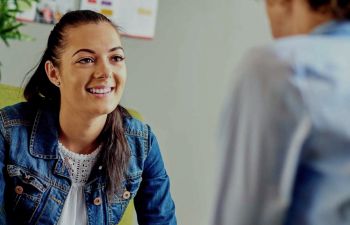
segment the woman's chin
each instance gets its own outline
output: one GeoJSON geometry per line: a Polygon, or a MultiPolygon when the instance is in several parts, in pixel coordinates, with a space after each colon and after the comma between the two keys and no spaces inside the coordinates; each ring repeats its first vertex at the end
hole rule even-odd
{"type": "Polygon", "coordinates": [[[114,111],[117,106],[116,104],[115,106],[111,106],[96,108],[98,109],[93,110],[94,112],[93,114],[97,116],[102,115],[106,115],[114,111]]]}

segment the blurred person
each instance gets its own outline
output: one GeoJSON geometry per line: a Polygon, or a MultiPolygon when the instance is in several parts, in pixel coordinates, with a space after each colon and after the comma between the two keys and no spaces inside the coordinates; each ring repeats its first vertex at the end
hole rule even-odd
{"type": "Polygon", "coordinates": [[[49,36],[46,50],[24,90],[24,96],[27,101],[0,110],[0,225],[15,225],[29,224],[46,225],[54,224],[65,225],[87,225],[118,224],[129,202],[133,198],[139,225],[176,225],[175,206],[170,194],[170,185],[156,138],[149,126],[131,117],[127,111],[119,104],[122,96],[127,78],[125,56],[117,26],[101,14],[86,10],[67,12],[54,27],[49,36]]]}
{"type": "Polygon", "coordinates": [[[265,4],[273,36],[276,40],[270,44],[252,49],[240,63],[237,70],[239,76],[232,93],[228,98],[221,129],[221,143],[225,152],[219,187],[216,211],[213,224],[219,225],[350,225],[350,60],[350,0],[266,0],[265,4]]]}

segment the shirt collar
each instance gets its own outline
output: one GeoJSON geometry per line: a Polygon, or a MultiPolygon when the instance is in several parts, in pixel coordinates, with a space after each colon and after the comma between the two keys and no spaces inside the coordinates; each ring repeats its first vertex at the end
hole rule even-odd
{"type": "Polygon", "coordinates": [[[339,36],[350,35],[350,21],[343,21],[331,20],[331,21],[324,23],[314,29],[311,33],[311,35],[328,35],[339,36]]]}

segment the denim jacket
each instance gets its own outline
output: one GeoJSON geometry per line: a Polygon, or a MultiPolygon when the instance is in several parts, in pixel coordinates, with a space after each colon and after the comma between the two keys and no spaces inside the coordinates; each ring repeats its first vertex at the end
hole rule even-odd
{"type": "MultiPolygon", "coordinates": [[[[58,152],[58,114],[54,113],[47,107],[37,108],[28,103],[20,103],[0,110],[0,224],[13,224],[17,225],[26,224],[56,224],[60,217],[64,203],[70,189],[71,182],[68,170],[58,152]]],[[[143,124],[134,118],[125,118],[124,123],[125,135],[129,144],[131,156],[125,177],[118,192],[111,197],[107,197],[105,173],[100,161],[97,161],[84,188],[84,193],[87,209],[88,225],[107,224],[118,224],[130,200],[134,198],[135,207],[139,224],[176,225],[175,207],[169,191],[169,179],[164,166],[157,141],[149,126],[143,124]]]]}

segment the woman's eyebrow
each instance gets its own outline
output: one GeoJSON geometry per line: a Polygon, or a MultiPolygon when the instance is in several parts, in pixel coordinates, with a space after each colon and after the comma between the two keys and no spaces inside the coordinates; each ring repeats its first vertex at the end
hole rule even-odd
{"type": "MultiPolygon", "coordinates": [[[[72,56],[72,57],[80,52],[86,52],[90,53],[95,54],[95,51],[94,51],[90,49],[87,49],[83,48],[85,49],[80,49],[75,52],[72,56]]],[[[120,46],[112,48],[108,51],[111,52],[115,51],[119,49],[123,51],[124,53],[124,49],[120,46]]]]}
{"type": "Polygon", "coordinates": [[[80,49],[76,51],[72,56],[73,56],[79,53],[80,52],[86,52],[90,53],[95,54],[95,51],[94,51],[90,49],[80,49]]]}
{"type": "Polygon", "coordinates": [[[124,49],[120,46],[112,48],[108,51],[110,52],[115,51],[119,49],[123,51],[124,53],[124,49]]]}

